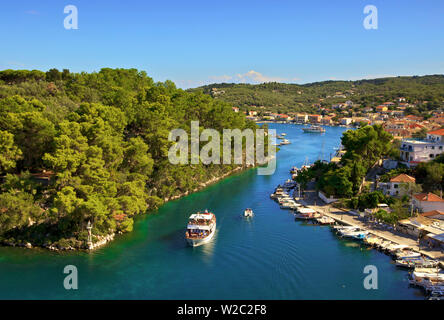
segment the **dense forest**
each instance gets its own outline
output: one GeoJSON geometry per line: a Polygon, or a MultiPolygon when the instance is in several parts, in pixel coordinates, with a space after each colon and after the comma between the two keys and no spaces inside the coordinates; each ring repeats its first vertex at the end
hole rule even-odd
{"type": "Polygon", "coordinates": [[[350,100],[361,107],[372,106],[401,97],[405,97],[409,103],[413,103],[427,101],[427,107],[434,108],[444,105],[444,75],[431,75],[427,76],[398,77],[353,81],[328,81],[305,84],[266,83],[254,85],[250,84],[213,84],[189,90],[194,92],[199,91],[209,94],[220,100],[232,103],[244,110],[250,110],[251,106],[262,107],[267,110],[280,113],[305,111],[309,112],[313,110],[313,104],[318,104],[324,106],[330,106],[336,103],[340,103],[350,100]]]}
{"type": "Polygon", "coordinates": [[[87,237],[86,225],[90,220],[93,225],[92,233],[95,237],[132,230],[134,216],[156,208],[169,198],[198,189],[205,182],[230,172],[239,166],[231,165],[171,165],[167,157],[172,142],[167,140],[170,130],[178,128],[190,132],[190,122],[197,119],[202,127],[219,130],[223,128],[256,129],[256,124],[245,119],[244,115],[233,113],[229,104],[198,92],[194,93],[179,89],[170,81],[155,83],[145,72],[132,69],[103,69],[99,72],[89,73],[72,73],[67,70],[52,69],[48,72],[20,70],[5,70],[0,73],[0,242],[20,245],[29,241],[32,245],[83,248],[87,237]]]}

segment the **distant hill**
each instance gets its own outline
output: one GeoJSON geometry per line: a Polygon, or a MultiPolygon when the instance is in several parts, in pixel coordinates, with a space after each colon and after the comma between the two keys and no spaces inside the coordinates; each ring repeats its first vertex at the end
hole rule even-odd
{"type": "Polygon", "coordinates": [[[421,103],[426,100],[436,106],[443,105],[444,101],[444,75],[429,75],[425,76],[397,77],[352,81],[327,81],[305,84],[265,83],[256,85],[227,83],[213,84],[192,89],[188,91],[201,91],[214,97],[237,106],[242,110],[262,107],[262,109],[280,112],[303,111],[312,111],[314,105],[330,106],[335,103],[345,102],[349,100],[363,107],[372,106],[401,97],[405,97],[407,103],[421,103]]]}

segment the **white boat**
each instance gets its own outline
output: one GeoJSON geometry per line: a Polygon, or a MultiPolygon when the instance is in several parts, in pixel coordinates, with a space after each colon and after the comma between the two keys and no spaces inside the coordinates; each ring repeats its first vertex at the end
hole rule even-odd
{"type": "Polygon", "coordinates": [[[366,236],[368,233],[368,231],[364,231],[361,230],[357,231],[346,231],[342,233],[342,237],[347,238],[351,238],[357,240],[363,240],[366,236]]]}
{"type": "Polygon", "coordinates": [[[276,188],[274,193],[269,196],[274,199],[275,199],[285,195],[286,194],[282,188],[278,187],[279,188],[276,188]]]}
{"type": "Polygon", "coordinates": [[[296,203],[295,201],[291,200],[288,201],[286,201],[280,204],[280,207],[283,209],[295,209],[299,207],[300,206],[302,205],[296,203]]]}
{"type": "Polygon", "coordinates": [[[253,213],[254,214],[252,209],[248,208],[244,210],[244,217],[253,217],[253,213]]]}
{"type": "Polygon", "coordinates": [[[292,179],[288,179],[283,185],[284,188],[290,189],[295,187],[296,186],[296,182],[291,180],[292,179]]]}
{"type": "Polygon", "coordinates": [[[212,213],[206,210],[202,213],[199,212],[190,216],[188,222],[186,234],[186,239],[189,245],[194,247],[202,245],[209,242],[213,239],[216,229],[216,216],[212,213]]]}
{"type": "Polygon", "coordinates": [[[439,265],[438,261],[420,258],[419,259],[415,258],[416,259],[399,259],[395,261],[395,264],[400,267],[409,268],[419,268],[417,267],[423,268],[427,268],[427,269],[431,268],[435,268],[439,265]]]}
{"type": "Polygon", "coordinates": [[[316,219],[317,222],[322,225],[331,225],[335,223],[335,220],[334,219],[327,216],[323,216],[321,217],[316,219]]]}
{"type": "Polygon", "coordinates": [[[318,218],[321,215],[311,208],[299,207],[296,209],[297,213],[295,213],[295,217],[296,219],[305,220],[310,220],[318,218]]]}
{"type": "Polygon", "coordinates": [[[393,253],[397,259],[408,259],[417,258],[421,257],[421,254],[417,252],[410,250],[399,250],[393,253]]]}
{"type": "Polygon", "coordinates": [[[284,133],[281,133],[282,136],[286,136],[288,134],[284,133]]]}
{"type": "Polygon", "coordinates": [[[286,139],[285,139],[284,138],[280,144],[283,145],[287,145],[292,143],[288,140],[286,139]]]}
{"type": "Polygon", "coordinates": [[[320,126],[316,125],[311,125],[310,127],[302,128],[303,131],[307,133],[324,133],[326,130],[320,126]]]}
{"type": "Polygon", "coordinates": [[[281,204],[285,202],[293,201],[293,198],[289,196],[284,196],[286,197],[282,197],[278,198],[278,203],[281,204]]]}
{"type": "Polygon", "coordinates": [[[346,227],[338,228],[336,229],[337,233],[341,236],[342,236],[347,233],[349,233],[361,231],[361,228],[353,226],[344,226],[346,227]]]}
{"type": "Polygon", "coordinates": [[[293,174],[297,174],[299,170],[296,166],[294,166],[290,169],[290,173],[293,174]]]}

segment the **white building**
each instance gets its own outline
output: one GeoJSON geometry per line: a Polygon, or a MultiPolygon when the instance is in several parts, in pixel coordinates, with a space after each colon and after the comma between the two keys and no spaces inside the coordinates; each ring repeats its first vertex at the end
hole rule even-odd
{"type": "Polygon", "coordinates": [[[441,129],[433,131],[427,133],[427,138],[422,140],[410,139],[404,139],[401,141],[400,154],[403,163],[410,167],[410,166],[414,166],[421,162],[426,162],[432,160],[444,152],[444,142],[443,138],[444,134],[444,129],[441,129]]]}
{"type": "Polygon", "coordinates": [[[400,197],[408,193],[409,189],[409,184],[413,184],[416,180],[412,177],[406,174],[401,174],[397,176],[392,178],[389,182],[385,183],[380,183],[378,186],[383,192],[385,195],[394,196],[398,196],[400,197]]]}
{"type": "Polygon", "coordinates": [[[308,114],[303,114],[297,113],[299,114],[296,114],[294,118],[295,122],[300,123],[307,123],[308,121],[308,114]]]}
{"type": "Polygon", "coordinates": [[[352,118],[341,118],[340,121],[341,125],[348,125],[352,123],[353,122],[352,118]]]}

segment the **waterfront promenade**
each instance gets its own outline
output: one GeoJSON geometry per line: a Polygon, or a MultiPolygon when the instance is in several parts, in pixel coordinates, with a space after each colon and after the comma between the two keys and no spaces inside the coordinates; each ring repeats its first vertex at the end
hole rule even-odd
{"type": "Polygon", "coordinates": [[[441,261],[441,265],[444,266],[444,254],[441,250],[433,249],[418,244],[417,240],[411,236],[398,232],[395,230],[390,230],[378,228],[374,225],[359,218],[359,216],[354,215],[345,210],[336,208],[330,204],[326,204],[319,198],[314,190],[306,190],[304,199],[299,201],[304,205],[318,212],[332,218],[341,224],[364,228],[374,235],[393,242],[400,245],[406,245],[412,248],[412,250],[419,252],[424,255],[441,261]]]}

